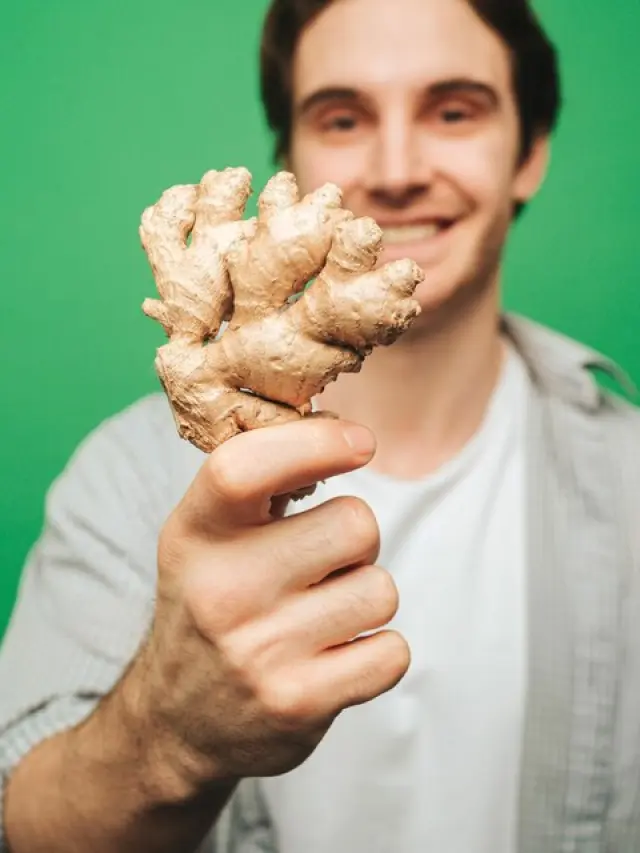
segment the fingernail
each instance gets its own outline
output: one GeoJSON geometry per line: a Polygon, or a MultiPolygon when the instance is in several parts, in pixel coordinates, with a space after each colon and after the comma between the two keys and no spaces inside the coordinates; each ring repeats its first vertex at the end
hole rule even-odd
{"type": "Polygon", "coordinates": [[[375,439],[372,433],[368,428],[355,424],[351,424],[344,427],[344,433],[345,439],[350,447],[358,454],[367,455],[373,453],[375,446],[375,439]]]}

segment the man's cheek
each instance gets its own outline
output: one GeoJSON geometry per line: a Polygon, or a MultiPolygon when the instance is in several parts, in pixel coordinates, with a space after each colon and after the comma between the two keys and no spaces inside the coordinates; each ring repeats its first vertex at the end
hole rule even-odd
{"type": "Polygon", "coordinates": [[[485,140],[468,148],[464,159],[459,161],[459,168],[464,170],[462,184],[478,206],[499,206],[499,199],[507,195],[510,187],[512,170],[511,166],[512,154],[500,140],[489,137],[485,140]]]}

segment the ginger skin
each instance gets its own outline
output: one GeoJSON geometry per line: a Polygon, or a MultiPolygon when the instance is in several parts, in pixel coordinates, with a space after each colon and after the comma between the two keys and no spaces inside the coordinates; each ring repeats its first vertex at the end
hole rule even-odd
{"type": "Polygon", "coordinates": [[[312,415],[311,400],[342,372],[357,372],[374,346],[392,344],[409,326],[421,311],[412,293],[425,276],[416,264],[406,259],[375,269],[382,246],[382,232],[372,218],[356,218],[342,207],[341,191],[331,183],[301,199],[293,175],[282,171],[270,179],[259,197],[257,217],[242,219],[251,190],[251,175],[244,167],[207,172],[198,185],[177,186],[166,191],[142,216],[140,238],[152,269],[160,299],[146,299],[142,311],[162,325],[169,339],[157,352],[155,367],[170,402],[180,436],[207,453],[237,433],[312,415]],[[219,334],[224,321],[228,327],[219,334]]]}

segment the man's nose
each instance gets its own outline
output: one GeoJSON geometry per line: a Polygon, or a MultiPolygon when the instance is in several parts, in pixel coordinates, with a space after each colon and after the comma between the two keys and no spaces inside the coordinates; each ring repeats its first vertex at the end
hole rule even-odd
{"type": "Polygon", "coordinates": [[[427,152],[422,144],[419,129],[407,124],[395,121],[380,127],[372,143],[370,162],[366,164],[365,186],[368,192],[378,203],[394,207],[404,207],[428,191],[432,182],[432,169],[427,152]]]}

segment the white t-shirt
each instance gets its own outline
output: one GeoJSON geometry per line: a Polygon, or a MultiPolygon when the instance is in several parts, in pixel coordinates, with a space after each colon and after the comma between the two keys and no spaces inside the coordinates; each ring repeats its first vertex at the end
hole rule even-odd
{"type": "Polygon", "coordinates": [[[425,480],[401,482],[366,469],[324,483],[310,500],[317,503],[339,494],[355,494],[368,502],[376,514],[383,538],[379,563],[392,572],[400,592],[400,608],[392,625],[402,632],[412,648],[412,669],[396,688],[372,702],[347,710],[339,717],[310,759],[288,775],[262,781],[265,797],[277,831],[279,853],[513,853],[515,841],[520,750],[526,682],[524,428],[529,380],[521,360],[511,351],[480,430],[457,457],[425,480]]]}

